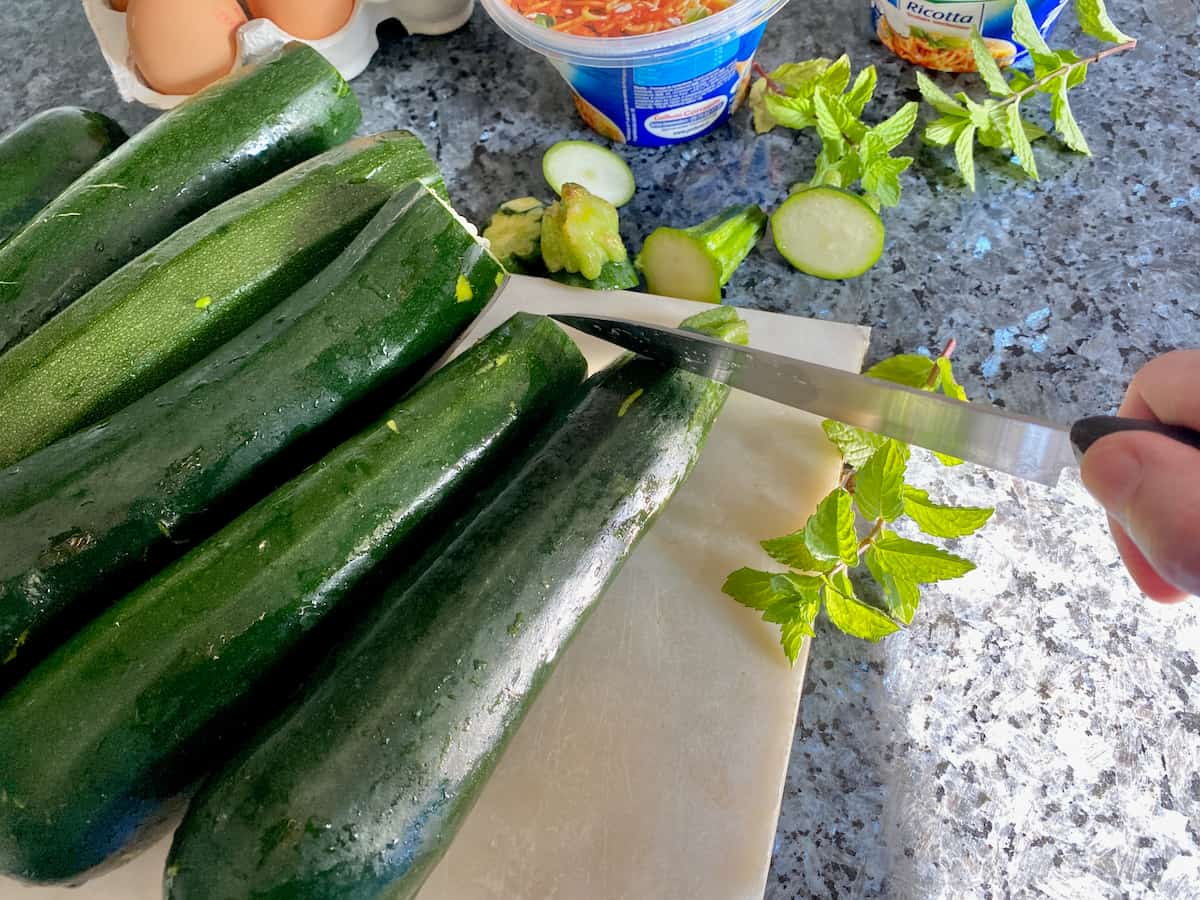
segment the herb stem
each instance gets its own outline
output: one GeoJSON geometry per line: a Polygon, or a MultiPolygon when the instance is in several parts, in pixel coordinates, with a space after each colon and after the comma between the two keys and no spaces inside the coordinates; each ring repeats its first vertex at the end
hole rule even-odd
{"type": "MultiPolygon", "coordinates": [[[[935,364],[930,372],[923,389],[930,391],[934,390],[940,375],[940,369],[935,364]]],[[[950,338],[947,344],[939,356],[939,358],[950,359],[956,349],[957,341],[955,338],[950,338]]]]}
{"type": "Polygon", "coordinates": [[[998,102],[997,106],[1005,106],[1020,102],[1025,97],[1052,81],[1069,73],[1077,68],[1091,64],[1113,55],[1134,49],[1138,43],[1135,38],[1122,44],[1107,48],[1090,56],[1060,67],[1032,82],[1025,87],[1005,97],[998,102]]]}

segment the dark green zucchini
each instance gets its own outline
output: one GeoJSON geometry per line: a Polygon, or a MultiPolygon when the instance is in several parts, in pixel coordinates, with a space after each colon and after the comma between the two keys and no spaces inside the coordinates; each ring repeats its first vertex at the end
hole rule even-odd
{"type": "MultiPolygon", "coordinates": [[[[199,793],[176,836],[166,872],[169,900],[352,900],[412,898],[448,845],[562,650],[638,540],[687,476],[729,389],[690,374],[633,358],[591,378],[581,399],[507,484],[417,578],[382,594],[379,614],[343,645],[314,688],[199,793]]],[[[710,315],[700,322],[720,334],[737,313],[724,307],[720,323],[710,315]]]]}
{"type": "Polygon", "coordinates": [[[72,183],[127,139],[126,134],[116,122],[100,113],[75,107],[57,107],[33,116],[0,137],[0,242],[1,246],[72,183]]]}
{"type": "Polygon", "coordinates": [[[332,65],[307,45],[292,44],[265,61],[220,80],[156,120],[96,166],[44,209],[40,217],[0,249],[0,352],[20,340],[116,270],[207,210],[287,169],[350,138],[361,123],[361,111],[353,93],[332,65]]]}
{"type": "Polygon", "coordinates": [[[493,296],[501,268],[437,196],[415,183],[398,193],[322,275],[208,358],[98,426],[54,444],[0,474],[0,687],[11,682],[70,632],[239,509],[329,445],[328,425],[376,390],[437,356],[493,296]],[[471,300],[461,301],[460,280],[470,285],[471,300]]]}
{"type": "Polygon", "coordinates": [[[303,286],[343,250],[397,189],[418,178],[442,188],[440,173],[419,139],[404,131],[353,140],[301,165],[203,215],[98,285],[20,344],[0,356],[0,422],[0,466],[8,466],[50,443],[102,419],[163,383],[235,335],[287,295],[303,286]]]}
{"type": "Polygon", "coordinates": [[[208,748],[237,739],[249,722],[272,707],[271,698],[255,696],[255,689],[286,661],[290,678],[304,669],[295,651],[351,600],[353,588],[385,559],[400,567],[418,552],[422,526],[504,460],[520,437],[533,430],[574,395],[586,371],[585,360],[567,336],[549,319],[520,314],[438,372],[365,431],[347,442],[119,602],[44,661],[0,701],[0,871],[37,883],[75,879],[126,847],[144,825],[154,821],[160,806],[206,771],[208,748]]]}
{"type": "Polygon", "coordinates": [[[640,278],[632,261],[628,258],[621,261],[610,261],[605,263],[598,277],[590,280],[578,273],[572,273],[564,271],[547,274],[550,279],[569,286],[598,290],[627,290],[637,288],[640,283],[640,278]]]}

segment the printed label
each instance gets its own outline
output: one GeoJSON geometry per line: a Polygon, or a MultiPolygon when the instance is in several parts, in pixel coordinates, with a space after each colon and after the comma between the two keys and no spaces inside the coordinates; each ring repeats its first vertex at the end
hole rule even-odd
{"type": "Polygon", "coordinates": [[[739,37],[723,40],[678,60],[630,69],[609,69],[561,64],[558,69],[573,90],[577,111],[592,129],[612,140],[642,146],[662,146],[696,138],[713,130],[741,105],[749,88],[751,64],[766,23],[739,37]]]}
{"type": "MultiPolygon", "coordinates": [[[[871,0],[873,28],[880,41],[900,57],[927,68],[959,72],[975,71],[975,63],[968,43],[972,30],[977,29],[988,49],[999,65],[1006,66],[1025,58],[1027,51],[1013,40],[1012,29],[1013,0],[984,0],[980,2],[945,2],[941,0],[871,0]]],[[[1048,34],[1066,4],[1066,0],[1032,0],[1030,5],[1034,20],[1043,35],[1048,34]]]]}

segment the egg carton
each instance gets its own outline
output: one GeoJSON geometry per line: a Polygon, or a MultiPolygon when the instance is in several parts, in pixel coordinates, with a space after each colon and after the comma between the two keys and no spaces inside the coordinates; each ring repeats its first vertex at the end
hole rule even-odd
{"type": "MultiPolygon", "coordinates": [[[[268,19],[253,19],[238,30],[239,57],[235,70],[278,49],[287,43],[298,40],[309,44],[323,54],[348,81],[364,71],[379,47],[376,31],[382,21],[397,18],[410,34],[437,35],[456,30],[471,18],[475,0],[356,0],[354,11],[346,25],[336,33],[320,40],[305,40],[289,35],[268,19]]],[[[81,0],[84,10],[122,98],[128,102],[138,102],[156,109],[170,109],[185,100],[186,96],[162,94],[149,87],[137,73],[130,57],[124,13],[113,9],[108,0],[81,0]]]]}

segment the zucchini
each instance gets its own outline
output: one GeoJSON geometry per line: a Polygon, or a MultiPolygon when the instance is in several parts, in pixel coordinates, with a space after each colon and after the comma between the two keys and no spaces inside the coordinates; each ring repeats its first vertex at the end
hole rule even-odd
{"type": "Polygon", "coordinates": [[[73,182],[124,142],[127,136],[118,124],[103,114],[75,107],[58,107],[38,114],[0,136],[0,171],[4,174],[0,187],[0,246],[73,182]]]}
{"type": "Polygon", "coordinates": [[[589,141],[568,140],[556,143],[547,150],[543,158],[543,174],[548,184],[559,196],[563,196],[563,186],[568,183],[580,184],[591,193],[604,199],[616,207],[621,207],[631,200],[637,187],[630,166],[612,150],[589,141]]]}
{"type": "Polygon", "coordinates": [[[837,188],[823,186],[807,188],[791,195],[771,216],[773,239],[781,255],[795,268],[807,274],[830,280],[848,279],[859,276],[874,266],[884,251],[885,227],[876,210],[859,195],[837,188]]]}
{"type": "Polygon", "coordinates": [[[493,253],[502,263],[507,271],[515,273],[533,273],[544,271],[541,254],[541,222],[547,206],[534,197],[523,197],[504,202],[492,217],[482,236],[488,242],[493,253]]]}
{"type": "MultiPolygon", "coordinates": [[[[690,471],[729,389],[694,375],[633,357],[592,377],[579,401],[501,490],[414,581],[403,577],[383,592],[377,611],[338,651],[308,694],[202,788],[176,835],[166,871],[169,900],[243,900],[247,898],[412,898],[445,850],[567,642],[646,529],[690,471]]],[[[737,313],[725,307],[711,324],[725,329],[737,313]]]]}
{"type": "Polygon", "coordinates": [[[257,323],[187,372],[95,427],[53,444],[0,476],[0,690],[56,644],[122,594],[331,444],[328,425],[371,399],[371,394],[437,356],[493,296],[500,267],[440,199],[418,183],[402,188],[331,267],[257,323]],[[461,285],[467,286],[472,298],[463,303],[461,285]]]}
{"type": "Polygon", "coordinates": [[[423,527],[503,459],[521,436],[573,395],[587,370],[583,356],[551,320],[520,314],[438,372],[372,425],[123,599],[44,661],[0,701],[0,871],[37,883],[73,880],[128,847],[159,814],[162,804],[202,775],[212,756],[272,707],[270,697],[255,692],[286,664],[292,678],[326,622],[353,607],[353,588],[389,555],[402,562],[415,552],[423,527]]]}
{"type": "Polygon", "coordinates": [[[207,210],[285,170],[350,138],[362,119],[357,100],[333,66],[311,48],[296,43],[263,62],[230,75],[166,113],[93,168],[43,210],[42,215],[0,249],[0,352],[17,342],[112,273],[207,210]]]}
{"type": "Polygon", "coordinates": [[[656,229],[646,240],[637,260],[637,266],[646,276],[648,289],[651,293],[718,304],[721,300],[723,287],[766,232],[767,216],[757,205],[734,205],[698,225],[682,229],[663,226],[656,229]]]}
{"type": "Polygon", "coordinates": [[[547,274],[550,279],[569,286],[598,290],[625,290],[637,288],[641,281],[633,262],[627,258],[619,261],[609,261],[604,264],[598,276],[594,279],[587,279],[582,274],[563,271],[547,274]]]}
{"type": "Polygon", "coordinates": [[[441,186],[436,166],[418,139],[405,132],[394,132],[345,143],[210,211],[101,283],[0,359],[0,420],[8,423],[0,433],[0,466],[7,466],[62,437],[103,418],[172,377],[247,326],[277,302],[312,278],[345,248],[399,186],[418,178],[441,186]]]}

